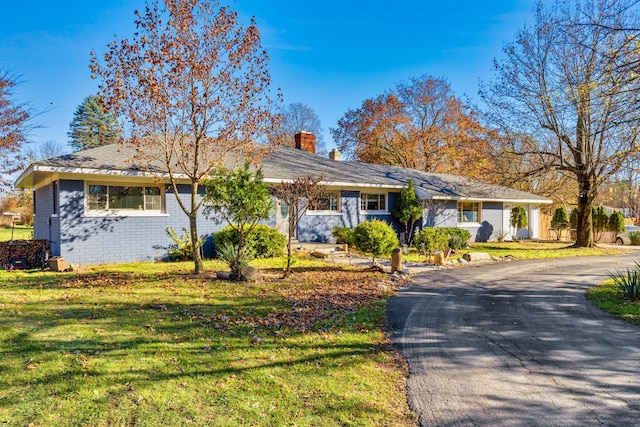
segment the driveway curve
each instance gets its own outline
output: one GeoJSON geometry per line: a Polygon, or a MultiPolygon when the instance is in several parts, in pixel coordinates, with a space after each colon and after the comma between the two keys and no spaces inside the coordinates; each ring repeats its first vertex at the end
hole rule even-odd
{"type": "Polygon", "coordinates": [[[610,257],[588,257],[530,261],[517,261],[428,272],[414,277],[414,281],[389,301],[388,314],[390,333],[395,346],[408,361],[410,373],[407,384],[409,405],[418,414],[420,426],[490,425],[557,426],[608,426],[640,425],[640,328],[613,317],[593,306],[584,298],[585,291],[593,285],[605,280],[616,270],[633,266],[640,254],[636,253],[610,257]]]}

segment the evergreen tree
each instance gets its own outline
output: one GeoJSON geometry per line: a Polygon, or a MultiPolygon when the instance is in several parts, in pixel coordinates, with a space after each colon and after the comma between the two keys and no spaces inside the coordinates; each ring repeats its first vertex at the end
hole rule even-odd
{"type": "Polygon", "coordinates": [[[405,226],[405,243],[410,245],[412,240],[413,225],[418,219],[422,217],[423,209],[421,204],[415,192],[414,186],[411,180],[407,179],[407,187],[400,191],[400,195],[396,202],[392,215],[405,226]]]}
{"type": "Polygon", "coordinates": [[[92,95],[87,97],[77,109],[72,120],[68,134],[70,139],[69,144],[74,151],[78,151],[118,142],[120,135],[120,131],[118,123],[114,115],[105,109],[100,99],[97,95],[92,95]]]}
{"type": "Polygon", "coordinates": [[[557,240],[560,240],[561,236],[562,230],[569,228],[570,224],[569,217],[565,208],[561,206],[556,209],[551,220],[551,227],[556,229],[557,236],[557,240]]]}

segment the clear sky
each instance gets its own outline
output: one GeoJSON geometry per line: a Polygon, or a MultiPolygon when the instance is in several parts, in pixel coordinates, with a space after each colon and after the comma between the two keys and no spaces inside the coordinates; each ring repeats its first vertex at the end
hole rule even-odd
{"type": "MultiPolygon", "coordinates": [[[[263,44],[271,57],[270,68],[274,87],[281,88],[286,103],[301,102],[314,109],[322,121],[327,149],[333,146],[329,131],[348,109],[358,108],[364,99],[374,97],[410,77],[426,74],[447,79],[457,95],[475,97],[479,79],[488,80],[491,76],[492,60],[501,56],[501,49],[525,23],[532,23],[535,0],[406,0],[402,1],[356,0],[236,0],[233,4],[245,23],[254,15],[261,31],[263,44]]],[[[91,50],[103,53],[108,42],[133,35],[133,11],[144,7],[144,0],[83,0],[35,1],[3,1],[0,31],[0,67],[20,76],[16,96],[18,102],[29,102],[36,111],[47,110],[36,119],[43,127],[34,131],[31,139],[35,142],[54,141],[65,146],[68,140],[67,134],[74,112],[86,96],[97,93],[97,82],[90,78],[89,63],[91,50]]]]}

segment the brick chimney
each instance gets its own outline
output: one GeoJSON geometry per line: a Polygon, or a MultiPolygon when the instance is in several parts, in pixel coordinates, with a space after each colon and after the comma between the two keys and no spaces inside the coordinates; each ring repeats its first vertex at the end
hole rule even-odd
{"type": "Polygon", "coordinates": [[[341,152],[338,150],[334,148],[329,153],[329,159],[337,161],[340,161],[341,159],[341,152]]]}
{"type": "Polygon", "coordinates": [[[304,150],[309,152],[315,154],[316,136],[311,133],[303,131],[294,135],[295,144],[295,148],[304,150]]]}

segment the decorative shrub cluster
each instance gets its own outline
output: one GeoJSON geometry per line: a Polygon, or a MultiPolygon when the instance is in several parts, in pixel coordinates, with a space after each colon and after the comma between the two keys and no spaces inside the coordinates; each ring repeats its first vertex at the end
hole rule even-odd
{"type": "Polygon", "coordinates": [[[332,236],[336,239],[336,243],[347,244],[350,246],[354,246],[354,230],[347,227],[341,227],[337,226],[332,228],[332,236]]]}
{"type": "MultiPolygon", "coordinates": [[[[255,258],[265,258],[282,256],[286,245],[286,237],[276,230],[266,225],[259,224],[247,235],[245,244],[255,258]]],[[[214,240],[218,253],[222,249],[225,244],[238,245],[238,237],[237,228],[228,226],[214,234],[214,240]]]]}

